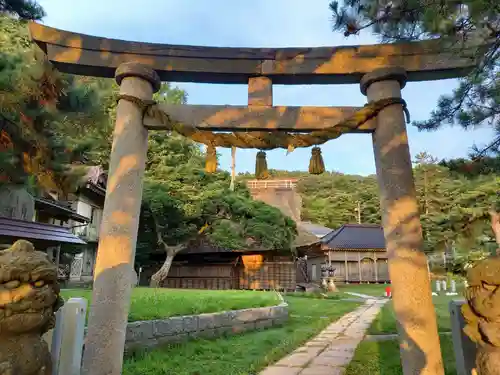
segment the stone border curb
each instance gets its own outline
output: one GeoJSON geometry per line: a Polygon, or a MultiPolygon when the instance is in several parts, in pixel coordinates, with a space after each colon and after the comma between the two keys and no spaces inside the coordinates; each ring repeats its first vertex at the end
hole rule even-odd
{"type": "Polygon", "coordinates": [[[279,292],[277,293],[281,301],[278,305],[266,307],[252,308],[194,315],[177,316],[164,319],[130,322],[127,326],[125,346],[125,351],[144,348],[151,348],[170,343],[177,343],[196,338],[214,338],[225,335],[238,334],[244,332],[272,327],[281,325],[287,321],[289,317],[288,305],[279,292]]]}

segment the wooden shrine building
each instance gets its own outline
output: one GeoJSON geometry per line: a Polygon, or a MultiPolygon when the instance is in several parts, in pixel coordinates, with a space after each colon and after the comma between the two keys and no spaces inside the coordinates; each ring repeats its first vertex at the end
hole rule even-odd
{"type": "MultiPolygon", "coordinates": [[[[298,226],[298,234],[293,245],[295,249],[293,254],[290,249],[275,249],[231,250],[215,246],[203,239],[198,240],[175,256],[173,263],[163,287],[172,288],[203,289],[237,289],[260,290],[283,290],[290,291],[295,290],[298,282],[303,282],[302,273],[296,261],[297,257],[310,253],[320,254],[321,245],[319,239],[310,233],[298,226]]],[[[151,276],[158,268],[164,260],[164,254],[159,252],[156,265],[142,270],[140,278],[140,285],[148,285],[151,276]]]]}
{"type": "Polygon", "coordinates": [[[344,224],[341,227],[322,238],[322,249],[325,253],[327,260],[335,270],[334,275],[335,281],[340,282],[352,283],[381,282],[389,282],[388,263],[388,258],[386,250],[383,229],[380,225],[372,224],[344,224]]]}

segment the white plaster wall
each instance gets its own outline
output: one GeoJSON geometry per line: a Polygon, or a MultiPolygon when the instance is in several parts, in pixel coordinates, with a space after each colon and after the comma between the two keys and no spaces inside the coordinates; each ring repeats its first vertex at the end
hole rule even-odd
{"type": "MultiPolygon", "coordinates": [[[[79,196],[77,200],[74,204],[74,208],[77,213],[92,220],[92,222],[88,225],[96,228],[97,234],[99,234],[102,217],[102,208],[92,203],[90,200],[83,196],[79,196]],[[94,213],[92,218],[92,212],[94,213]]],[[[75,227],[74,232],[75,234],[81,233],[85,230],[85,226],[75,227]]]]}
{"type": "Polygon", "coordinates": [[[87,202],[84,201],[83,198],[80,197],[77,201],[76,210],[77,213],[85,217],[90,218],[92,209],[91,205],[87,202]]]}

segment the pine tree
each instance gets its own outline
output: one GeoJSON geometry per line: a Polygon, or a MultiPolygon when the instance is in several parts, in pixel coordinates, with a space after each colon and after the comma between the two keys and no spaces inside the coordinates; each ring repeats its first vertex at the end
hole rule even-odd
{"type": "Polygon", "coordinates": [[[500,174],[500,156],[493,157],[491,156],[483,156],[485,157],[470,159],[462,158],[446,160],[441,161],[440,164],[456,174],[466,176],[470,178],[476,177],[482,175],[496,174],[500,174]]]}
{"type": "Polygon", "coordinates": [[[0,15],[5,14],[18,17],[19,19],[28,20],[38,20],[42,19],[46,15],[43,9],[36,1],[30,0],[0,0],[0,15]]]}
{"type": "Polygon", "coordinates": [[[474,157],[498,153],[500,149],[500,81],[498,72],[500,68],[500,1],[494,0],[345,0],[341,6],[338,1],[330,2],[330,8],[333,14],[333,29],[341,31],[347,36],[358,33],[364,29],[369,29],[379,36],[382,41],[389,42],[404,40],[416,40],[436,38],[453,38],[466,42],[471,40],[489,46],[486,50],[478,48],[477,57],[480,62],[477,68],[469,75],[461,81],[459,86],[452,94],[441,97],[436,108],[427,121],[414,123],[420,130],[435,130],[445,125],[456,124],[466,129],[482,126],[491,126],[496,133],[491,141],[474,149],[474,157]]]}
{"type": "Polygon", "coordinates": [[[74,77],[58,73],[40,52],[30,44],[26,23],[4,15],[0,17],[0,34],[2,45],[0,56],[0,114],[3,143],[0,165],[3,183],[24,184],[30,176],[35,177],[36,185],[44,191],[66,195],[68,165],[82,157],[82,150],[67,143],[66,131],[85,122],[97,122],[101,112],[96,92],[74,77]]]}

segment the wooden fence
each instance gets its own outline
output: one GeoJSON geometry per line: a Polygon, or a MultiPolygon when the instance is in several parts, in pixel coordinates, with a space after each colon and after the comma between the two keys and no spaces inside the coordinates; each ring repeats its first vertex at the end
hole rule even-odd
{"type": "Polygon", "coordinates": [[[287,260],[267,259],[262,255],[258,254],[256,255],[241,255],[241,262],[236,263],[232,262],[228,263],[197,265],[199,264],[173,264],[168,276],[162,286],[169,288],[202,289],[239,289],[262,290],[294,290],[297,282],[296,269],[296,265],[293,261],[287,260]]]}

